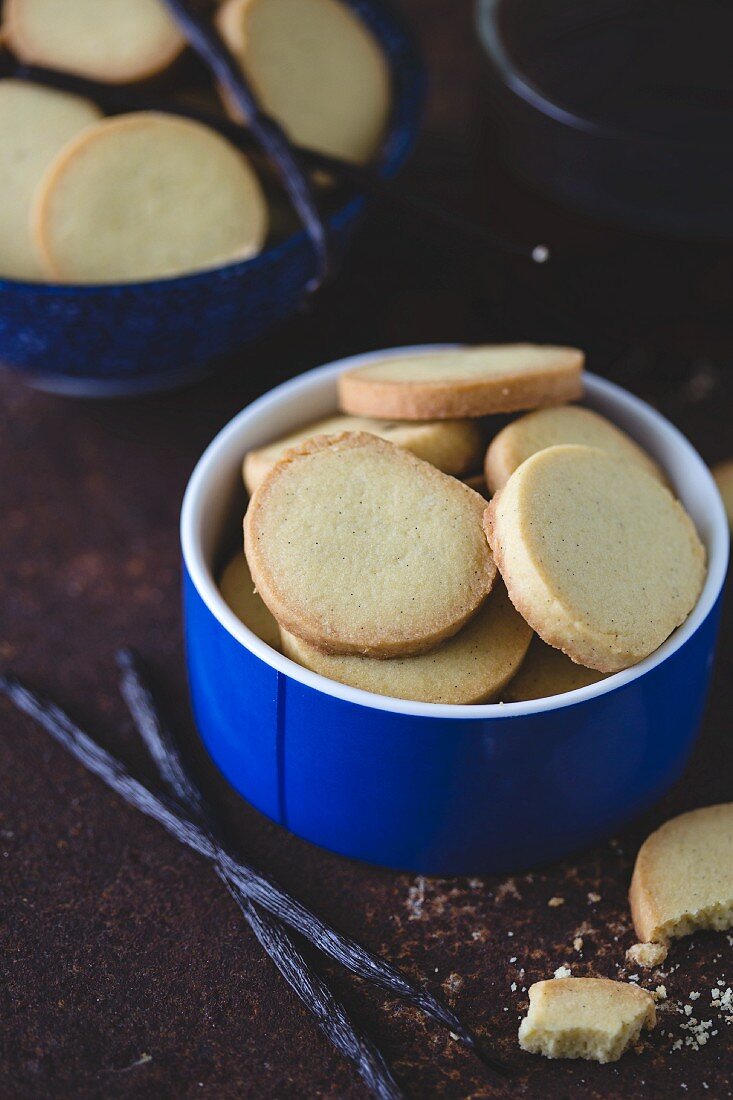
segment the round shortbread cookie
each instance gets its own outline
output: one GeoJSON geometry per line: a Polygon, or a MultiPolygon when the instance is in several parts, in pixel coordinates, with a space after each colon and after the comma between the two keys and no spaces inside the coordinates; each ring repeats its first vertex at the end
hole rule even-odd
{"type": "Polygon", "coordinates": [[[48,166],[70,139],[101,116],[97,107],[87,100],[20,81],[8,79],[0,81],[0,142],[3,152],[0,162],[0,275],[16,279],[37,280],[44,278],[30,229],[31,209],[36,190],[48,166]]]}
{"type": "Polygon", "coordinates": [[[484,517],[486,534],[513,603],[541,638],[584,666],[608,673],[633,665],[655,650],[686,618],[696,603],[705,577],[705,551],[689,516],[664,485],[637,466],[595,448],[564,444],[538,452],[524,462],[490,503],[484,517]]]}
{"type": "Polygon", "coordinates": [[[50,166],[39,187],[33,213],[34,232],[44,269],[49,276],[75,282],[108,282],[151,279],[213,267],[257,254],[267,233],[267,207],[258,179],[244,156],[216,133],[196,122],[161,114],[142,112],[103,120],[90,127],[69,143],[50,166]]]}
{"type": "Polygon", "coordinates": [[[348,655],[326,654],[314,646],[281,629],[282,650],[290,658],[309,669],[330,679],[381,695],[421,702],[456,704],[475,704],[491,701],[515,673],[526,653],[532,634],[531,630],[513,607],[501,582],[497,581],[491,593],[475,616],[454,636],[429,652],[415,656],[386,659],[348,655]]]}
{"type": "Polygon", "coordinates": [[[550,1058],[581,1058],[602,1063],[614,1062],[637,1042],[643,1028],[652,1029],[656,1024],[656,1011],[651,993],[632,983],[623,983],[606,978],[566,977],[540,981],[529,987],[529,1011],[521,1023],[518,1035],[520,1048],[532,1053],[538,1053],[550,1058]]]}
{"type": "Polygon", "coordinates": [[[337,416],[315,422],[260,449],[248,452],[243,462],[243,479],[248,492],[252,493],[274,465],[288,450],[314,436],[360,431],[369,433],[399,445],[448,474],[459,475],[475,466],[483,448],[484,436],[478,424],[469,420],[400,423],[400,422],[343,416],[337,416]]]}
{"type": "Polygon", "coordinates": [[[592,684],[604,679],[604,674],[592,669],[585,668],[574,662],[561,651],[545,644],[539,637],[534,636],[526,657],[517,673],[503,691],[502,696],[504,702],[519,702],[555,696],[592,684]]]}
{"type": "Polygon", "coordinates": [[[646,839],[637,855],[629,895],[634,928],[640,940],[664,943],[702,929],[726,930],[733,927],[733,803],[709,806],[680,815],[668,821],[646,839]]]}
{"type": "Polygon", "coordinates": [[[222,572],[219,587],[222,597],[237,617],[255,634],[274,649],[280,650],[280,631],[277,623],[256,591],[243,550],[239,549],[222,572]]]}
{"type": "Polygon", "coordinates": [[[728,519],[729,525],[733,532],[733,460],[729,460],[720,463],[713,468],[712,472],[721,495],[728,519]]]}
{"type": "Polygon", "coordinates": [[[183,50],[185,40],[161,0],[6,0],[4,11],[5,29],[9,47],[24,62],[72,72],[105,82],[126,83],[146,78],[168,67],[183,50]]]}
{"type": "Polygon", "coordinates": [[[572,405],[566,405],[532,412],[510,423],[499,432],[490,443],[485,458],[484,468],[487,483],[492,493],[502,488],[516,468],[534,453],[550,446],[564,444],[579,444],[592,446],[635,462],[661,481],[665,480],[658,464],[628,436],[604,417],[588,409],[572,405]]]}
{"type": "Polygon", "coordinates": [[[375,156],[385,133],[391,102],[391,84],[388,64],[376,39],[351,7],[340,0],[227,0],[216,17],[223,37],[239,61],[267,111],[280,122],[295,143],[353,162],[363,163],[375,156]]]}
{"type": "Polygon", "coordinates": [[[485,501],[466,486],[396,445],[363,432],[315,437],[283,456],[255,492],[245,517],[245,551],[258,591],[277,620],[287,631],[328,652],[386,657],[424,652],[455,633],[476,612],[491,589],[497,571],[480,527],[485,501]]]}
{"type": "Polygon", "coordinates": [[[581,397],[584,354],[575,348],[514,344],[428,351],[389,356],[343,373],[339,378],[339,402],[343,411],[354,414],[412,420],[475,417],[561,403],[581,397]]]}

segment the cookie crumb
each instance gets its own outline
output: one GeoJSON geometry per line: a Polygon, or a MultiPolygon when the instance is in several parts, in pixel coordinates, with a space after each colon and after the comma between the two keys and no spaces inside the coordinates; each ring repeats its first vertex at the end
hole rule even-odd
{"type": "Polygon", "coordinates": [[[552,896],[548,901],[548,906],[553,908],[561,906],[565,904],[565,898],[557,896],[552,896]]]}
{"type": "Polygon", "coordinates": [[[572,972],[570,968],[564,965],[560,965],[555,971],[554,974],[554,978],[557,979],[568,978],[572,976],[572,972]]]}
{"type": "Polygon", "coordinates": [[[636,943],[626,951],[626,962],[646,968],[653,968],[662,964],[667,956],[667,948],[664,944],[656,943],[636,943]]]}

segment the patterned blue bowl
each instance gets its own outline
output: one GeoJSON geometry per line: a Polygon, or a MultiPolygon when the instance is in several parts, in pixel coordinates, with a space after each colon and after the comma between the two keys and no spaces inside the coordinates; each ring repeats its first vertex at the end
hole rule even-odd
{"type": "MultiPolygon", "coordinates": [[[[313,254],[306,234],[302,230],[249,260],[191,275],[145,282],[105,285],[36,284],[0,278],[0,362],[38,388],[71,395],[109,397],[178,388],[202,376],[293,313],[303,299],[305,288],[314,273],[313,254]]],[[[394,175],[406,159],[417,137],[424,87],[422,67],[415,46],[400,21],[381,0],[348,0],[380,41],[390,65],[394,94],[390,123],[378,166],[383,178],[394,175]]],[[[364,212],[366,199],[357,195],[328,218],[335,260],[343,254],[364,212]]]]}
{"type": "Polygon", "coordinates": [[[424,873],[451,874],[517,870],[560,858],[609,834],[659,797],[682,772],[696,735],[708,687],[728,557],[729,535],[723,504],[707,467],[685,438],[651,407],[614,385],[592,375],[587,376],[585,403],[610,417],[659,460],[695,522],[708,554],[708,573],[700,599],[687,621],[648,659],[597,684],[549,699],[522,703],[464,706],[417,703],[383,697],[337,683],[300,667],[265,644],[236,618],[219,594],[215,578],[240,533],[245,502],[240,470],[243,453],[311,419],[333,413],[338,372],[370,355],[310,371],[272,391],[239,414],[212,442],[192,475],[183,504],[181,531],[184,565],[185,632],[191,697],[198,727],[210,755],[234,788],[264,813],[299,836],[350,857],[424,873]]]}

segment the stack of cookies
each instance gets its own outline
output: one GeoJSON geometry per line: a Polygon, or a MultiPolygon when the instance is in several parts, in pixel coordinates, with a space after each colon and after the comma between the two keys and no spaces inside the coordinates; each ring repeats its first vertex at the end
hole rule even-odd
{"type": "Polygon", "coordinates": [[[223,596],[245,623],[296,662],[331,679],[383,695],[424,702],[463,704],[543,698],[591,683],[638,662],[655,650],[693,609],[705,577],[705,551],[690,518],[668,488],[663,470],[635,442],[599,414],[567,402],[581,397],[583,354],[575,348],[497,345],[388,357],[344,373],[338,382],[342,416],[319,422],[244,457],[243,473],[251,499],[244,521],[245,558],[239,551],[220,580],[223,596]],[[537,410],[508,422],[487,443],[492,415],[537,410]],[[483,459],[484,483],[473,472],[483,459]]]}

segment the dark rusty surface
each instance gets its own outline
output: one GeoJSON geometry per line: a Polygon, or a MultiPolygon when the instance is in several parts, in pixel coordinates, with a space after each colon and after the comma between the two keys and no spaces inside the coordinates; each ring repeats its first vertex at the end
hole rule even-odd
{"type": "MultiPolygon", "coordinates": [[[[381,1044],[409,1096],[421,1097],[729,1096],[732,1030],[710,1006],[710,987],[733,984],[733,951],[726,935],[702,935],[676,945],[661,975],[643,982],[665,985],[670,998],[644,1051],[611,1067],[548,1061],[520,1053],[515,1036],[528,985],[565,963],[577,974],[617,975],[632,937],[625,895],[634,854],[647,829],[680,809],[731,798],[733,663],[730,608],[726,617],[713,694],[700,742],[683,781],[654,811],[614,840],[561,865],[511,879],[425,880],[350,863],[299,842],[235,799],[205,759],[188,716],[181,648],[177,519],[184,484],[197,457],[216,430],[252,397],[283,377],[336,356],[394,342],[531,334],[578,339],[581,330],[541,320],[517,292],[507,295],[495,269],[483,274],[474,262],[451,266],[427,245],[401,236],[386,216],[376,215],[341,280],[314,309],[213,383],[170,397],[115,403],[76,403],[32,393],[5,376],[0,383],[0,661],[60,700],[105,743],[150,780],[151,771],[116,692],[115,648],[132,643],[148,655],[202,782],[223,808],[233,836],[246,852],[331,920],[443,992],[464,1018],[492,1042],[512,1071],[504,1091],[488,1088],[475,1061],[438,1029],[365,987],[329,970],[347,1004],[381,1044]],[[717,1032],[701,1050],[685,1044],[683,1003],[717,1032]],[[491,295],[505,304],[500,316],[486,304],[491,295]]],[[[110,794],[28,721],[0,707],[0,1096],[9,1098],[364,1097],[360,1081],[324,1041],[254,940],[208,867],[110,794]]],[[[406,5],[421,32],[435,81],[427,132],[408,179],[456,208],[492,209],[496,225],[529,236],[539,229],[588,251],[606,239],[526,195],[496,172],[491,148],[481,150],[477,48],[472,44],[469,6],[413,0],[406,5]]],[[[707,317],[677,318],[659,287],[646,287],[653,328],[640,352],[613,371],[677,422],[711,462],[733,451],[733,339],[729,323],[732,279],[726,255],[684,254],[707,317]]],[[[599,265],[620,287],[628,274],[619,256],[599,265]]],[[[616,317],[618,329],[639,327],[630,308],[616,317]]]]}

